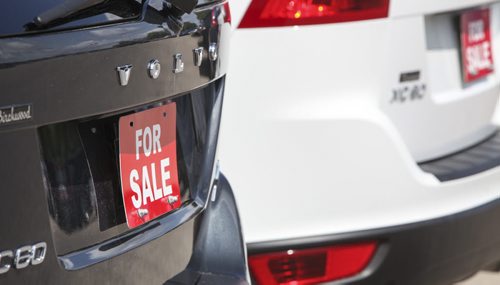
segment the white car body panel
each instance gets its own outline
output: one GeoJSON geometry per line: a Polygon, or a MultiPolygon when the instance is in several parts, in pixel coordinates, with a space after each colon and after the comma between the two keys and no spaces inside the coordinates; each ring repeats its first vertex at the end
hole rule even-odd
{"type": "Polygon", "coordinates": [[[480,6],[496,2],[496,0],[438,0],[440,1],[432,0],[391,0],[390,12],[389,13],[391,17],[407,16],[412,15],[422,15],[435,14],[445,12],[452,10],[457,10],[480,6]]]}
{"type": "MultiPolygon", "coordinates": [[[[252,29],[238,29],[234,30],[221,134],[220,160],[223,170],[231,179],[238,202],[246,240],[250,243],[348,232],[386,227],[427,220],[463,211],[500,198],[500,167],[470,177],[443,183],[419,168],[417,162],[443,156],[474,144],[490,135],[496,129],[493,119],[500,90],[500,81],[496,72],[479,82],[463,87],[461,81],[459,48],[453,38],[446,38],[451,28],[449,14],[435,14],[484,5],[494,1],[465,0],[425,1],[392,0],[389,18],[357,22],[308,26],[252,29]],[[394,89],[406,86],[399,82],[400,73],[419,70],[421,76],[419,81],[410,83],[426,85],[426,94],[422,100],[403,103],[391,103],[394,89]]],[[[491,4],[495,68],[500,71],[500,4],[491,4]]],[[[250,1],[230,1],[234,26],[238,25],[250,1]]]]}

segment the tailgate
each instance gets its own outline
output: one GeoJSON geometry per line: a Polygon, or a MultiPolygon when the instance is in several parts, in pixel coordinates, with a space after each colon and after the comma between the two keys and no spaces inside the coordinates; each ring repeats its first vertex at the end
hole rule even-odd
{"type": "MultiPolygon", "coordinates": [[[[213,180],[216,148],[225,74],[229,24],[225,19],[225,7],[220,3],[199,8],[191,14],[177,18],[168,16],[168,12],[146,5],[143,19],[90,28],[0,38],[0,78],[2,119],[0,123],[0,168],[4,206],[0,207],[0,225],[2,229],[0,252],[44,242],[48,245],[45,260],[25,268],[14,267],[0,275],[0,284],[160,284],[186,269],[199,229],[199,215],[205,207],[213,180]],[[119,175],[117,123],[121,117],[176,102],[177,159],[181,204],[179,208],[133,229],[128,228],[125,222],[119,175]],[[202,46],[206,52],[211,44],[217,47],[217,57],[209,61],[207,53],[201,62],[195,61],[193,50],[202,46]],[[148,71],[148,64],[155,58],[162,64],[162,72],[156,80],[148,71]],[[122,86],[117,67],[132,66],[127,86],[122,86]],[[183,69],[178,61],[182,54],[183,69]]],[[[14,264],[14,259],[3,256],[1,265],[14,264]]]]}
{"type": "Polygon", "coordinates": [[[500,7],[499,3],[485,4],[493,1],[399,1],[391,1],[393,14],[390,23],[388,43],[389,47],[389,89],[382,105],[384,110],[398,129],[414,158],[418,161],[425,161],[453,153],[482,141],[495,131],[492,121],[500,91],[500,83],[497,76],[499,60],[499,38],[500,7]],[[490,59],[494,64],[489,70],[483,69],[475,76],[466,73],[465,55],[464,34],[470,30],[465,28],[464,19],[477,16],[478,12],[485,14],[484,27],[490,26],[487,34],[490,59]],[[416,9],[411,14],[408,9],[416,9]],[[393,17],[399,13],[400,17],[393,17]]]}

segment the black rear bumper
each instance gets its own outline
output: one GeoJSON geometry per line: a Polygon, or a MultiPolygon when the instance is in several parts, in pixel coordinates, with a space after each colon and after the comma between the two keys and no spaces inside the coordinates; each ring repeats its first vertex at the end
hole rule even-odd
{"type": "Polygon", "coordinates": [[[410,285],[448,285],[466,278],[485,267],[500,261],[500,198],[491,203],[457,214],[433,220],[400,226],[345,234],[249,244],[249,254],[280,250],[304,248],[324,245],[348,243],[371,240],[379,241],[379,248],[367,269],[358,276],[343,280],[339,284],[348,284],[393,285],[397,284],[410,285]]]}
{"type": "Polygon", "coordinates": [[[500,152],[498,151],[500,148],[500,131],[497,131],[484,140],[470,147],[458,152],[440,158],[425,162],[419,163],[419,165],[422,169],[424,171],[432,174],[441,181],[447,181],[467,177],[491,169],[500,165],[500,152]]]}

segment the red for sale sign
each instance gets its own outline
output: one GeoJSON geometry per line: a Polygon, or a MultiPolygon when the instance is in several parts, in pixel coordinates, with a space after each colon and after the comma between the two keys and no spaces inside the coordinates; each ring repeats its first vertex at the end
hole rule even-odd
{"type": "Polygon", "coordinates": [[[174,102],[169,104],[119,118],[119,151],[122,194],[128,228],[134,228],[181,206],[181,201],[178,177],[176,150],[176,106],[174,102]]]}
{"type": "Polygon", "coordinates": [[[490,9],[483,9],[481,10],[474,10],[465,12],[461,16],[461,40],[462,52],[463,72],[464,82],[467,83],[484,77],[493,72],[494,67],[493,60],[490,27],[490,9]]]}

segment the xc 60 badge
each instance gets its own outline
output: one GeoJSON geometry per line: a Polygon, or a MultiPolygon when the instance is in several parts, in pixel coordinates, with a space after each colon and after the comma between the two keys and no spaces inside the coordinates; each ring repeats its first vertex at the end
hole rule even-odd
{"type": "Polygon", "coordinates": [[[29,245],[23,246],[15,250],[6,250],[0,252],[0,274],[6,273],[13,267],[17,269],[22,269],[27,267],[30,265],[36,265],[41,264],[44,260],[46,255],[47,249],[47,245],[45,242],[41,242],[34,245],[29,245]]]}

